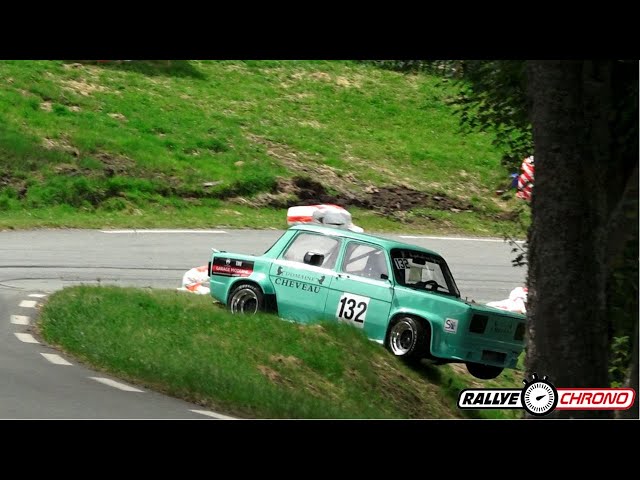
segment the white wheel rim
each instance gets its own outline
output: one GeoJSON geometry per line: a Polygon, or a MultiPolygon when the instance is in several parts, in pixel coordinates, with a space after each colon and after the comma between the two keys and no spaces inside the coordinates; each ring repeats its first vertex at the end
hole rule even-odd
{"type": "Polygon", "coordinates": [[[252,289],[244,288],[237,291],[233,296],[231,300],[231,313],[255,314],[258,309],[258,298],[256,294],[252,289]]]}
{"type": "Polygon", "coordinates": [[[407,320],[401,320],[392,327],[390,334],[390,343],[391,351],[396,355],[404,355],[408,353],[415,341],[415,337],[416,333],[412,325],[407,320]]]}

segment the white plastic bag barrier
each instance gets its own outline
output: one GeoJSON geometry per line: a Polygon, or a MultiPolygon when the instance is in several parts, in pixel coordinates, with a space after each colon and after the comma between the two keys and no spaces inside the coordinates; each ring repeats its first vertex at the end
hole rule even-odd
{"type": "Polygon", "coordinates": [[[486,303],[486,305],[508,311],[526,314],[526,305],[528,290],[526,287],[517,287],[511,291],[508,299],[486,303]]]}
{"type": "Polygon", "coordinates": [[[287,221],[289,226],[300,224],[316,224],[347,229],[351,231],[361,233],[363,229],[353,224],[351,214],[345,209],[339,206],[330,204],[320,204],[322,205],[298,206],[290,207],[287,212],[287,221]]]}
{"type": "Polygon", "coordinates": [[[185,273],[182,280],[182,287],[177,289],[181,291],[186,291],[198,294],[210,294],[208,271],[208,265],[203,266],[195,267],[185,273]]]}

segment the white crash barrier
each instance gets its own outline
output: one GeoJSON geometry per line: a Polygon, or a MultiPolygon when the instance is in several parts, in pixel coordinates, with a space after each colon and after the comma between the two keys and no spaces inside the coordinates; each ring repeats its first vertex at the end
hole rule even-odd
{"type": "Polygon", "coordinates": [[[320,205],[300,206],[290,207],[287,212],[287,221],[289,226],[300,224],[316,224],[346,229],[359,233],[363,232],[363,229],[353,224],[351,214],[345,209],[339,206],[330,204],[318,204],[320,205]]]}
{"type": "Polygon", "coordinates": [[[182,280],[182,286],[177,290],[184,291],[205,295],[210,293],[208,271],[208,265],[194,267],[185,273],[182,280]]]}
{"type": "Polygon", "coordinates": [[[528,291],[527,287],[517,287],[511,291],[508,299],[490,302],[485,305],[513,312],[526,314],[526,304],[528,291]]]}

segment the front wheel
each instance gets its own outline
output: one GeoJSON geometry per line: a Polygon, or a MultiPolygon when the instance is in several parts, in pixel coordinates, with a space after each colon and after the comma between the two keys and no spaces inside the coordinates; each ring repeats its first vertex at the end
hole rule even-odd
{"type": "Polygon", "coordinates": [[[502,373],[503,369],[502,367],[499,367],[476,363],[468,362],[466,365],[468,372],[475,377],[480,379],[487,380],[493,379],[497,377],[502,373]]]}
{"type": "Polygon", "coordinates": [[[396,356],[404,359],[421,357],[425,347],[427,338],[425,329],[421,322],[414,318],[410,317],[401,317],[393,322],[389,330],[387,337],[387,348],[396,356]]]}
{"type": "Polygon", "coordinates": [[[252,284],[241,284],[234,288],[230,294],[228,304],[231,313],[235,314],[239,313],[244,314],[254,314],[260,311],[264,311],[264,296],[260,288],[252,284]]]}

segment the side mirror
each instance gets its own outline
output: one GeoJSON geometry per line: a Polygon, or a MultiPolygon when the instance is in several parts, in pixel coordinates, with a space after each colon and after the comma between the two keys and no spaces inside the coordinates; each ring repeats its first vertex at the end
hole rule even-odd
{"type": "Polygon", "coordinates": [[[324,261],[324,255],[312,252],[307,252],[304,257],[303,262],[306,264],[314,266],[321,266],[324,261]]]}
{"type": "Polygon", "coordinates": [[[390,277],[386,274],[381,274],[380,277],[382,280],[388,280],[389,278],[390,277]]]}

